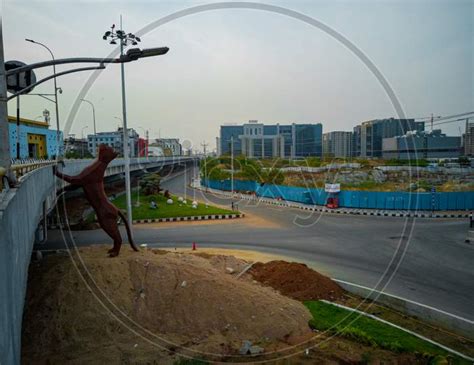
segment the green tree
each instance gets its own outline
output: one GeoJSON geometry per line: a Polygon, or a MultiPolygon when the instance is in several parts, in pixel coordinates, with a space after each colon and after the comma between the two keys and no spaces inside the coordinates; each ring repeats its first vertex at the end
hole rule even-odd
{"type": "Polygon", "coordinates": [[[143,194],[148,195],[153,195],[157,194],[162,190],[160,186],[161,178],[158,174],[154,173],[150,174],[149,174],[144,177],[140,179],[140,187],[143,194]]]}

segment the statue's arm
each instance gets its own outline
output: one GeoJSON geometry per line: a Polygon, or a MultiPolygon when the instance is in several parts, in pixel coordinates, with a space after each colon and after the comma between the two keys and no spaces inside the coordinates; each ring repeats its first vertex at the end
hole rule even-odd
{"type": "Polygon", "coordinates": [[[76,185],[80,185],[81,183],[81,178],[78,176],[73,176],[67,175],[62,173],[57,170],[57,166],[53,166],[53,173],[58,177],[71,184],[76,185]]]}

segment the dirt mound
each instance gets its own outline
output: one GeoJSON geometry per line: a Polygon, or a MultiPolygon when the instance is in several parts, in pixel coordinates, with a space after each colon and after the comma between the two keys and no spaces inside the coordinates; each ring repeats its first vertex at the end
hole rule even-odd
{"type": "Polygon", "coordinates": [[[95,360],[105,355],[102,349],[106,349],[117,356],[113,360],[121,361],[132,353],[134,359],[139,358],[140,351],[158,351],[123,327],[107,310],[119,310],[148,331],[180,346],[222,354],[238,353],[243,341],[247,340],[266,349],[282,347],[299,339],[311,336],[308,322],[311,316],[308,310],[299,302],[281,295],[273,290],[235,277],[239,270],[248,264],[244,261],[233,258],[212,256],[208,258],[187,254],[155,252],[146,249],[136,253],[124,248],[118,258],[107,258],[105,246],[97,246],[92,248],[80,249],[80,255],[99,290],[87,288],[69,257],[48,257],[42,263],[31,268],[29,290],[26,307],[23,336],[23,357],[34,363],[42,363],[46,358],[58,363],[75,359],[87,360],[89,356],[95,360]],[[99,303],[95,295],[108,298],[99,303]]]}
{"type": "Polygon", "coordinates": [[[277,290],[284,295],[300,301],[321,299],[334,300],[343,296],[344,292],[342,288],[329,278],[311,269],[304,264],[292,262],[280,261],[271,261],[267,263],[255,263],[249,271],[254,279],[277,290]]]}

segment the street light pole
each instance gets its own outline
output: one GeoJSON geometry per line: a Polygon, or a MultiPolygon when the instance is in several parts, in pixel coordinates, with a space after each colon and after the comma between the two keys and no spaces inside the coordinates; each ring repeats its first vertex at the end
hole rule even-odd
{"type": "Polygon", "coordinates": [[[9,132],[9,127],[7,107],[7,97],[6,74],[4,63],[3,35],[2,32],[2,23],[0,20],[0,192],[3,188],[3,179],[5,175],[11,182],[15,182],[14,175],[11,170],[11,164],[9,132]]]}
{"type": "Polygon", "coordinates": [[[82,128],[81,133],[81,157],[84,158],[84,129],[88,128],[88,126],[86,126],[82,128]]]}
{"type": "Polygon", "coordinates": [[[234,189],[234,145],[233,136],[231,136],[231,194],[233,197],[234,189]]]}
{"type": "MultiPolygon", "coordinates": [[[[58,91],[56,73],[56,67],[54,63],[53,65],[54,85],[55,107],[56,119],[57,137],[56,158],[58,158],[60,153],[60,133],[59,118],[58,95],[58,91]]],[[[55,59],[54,55],[49,47],[48,48],[45,44],[38,42],[37,42],[31,39],[24,39],[27,41],[41,46],[48,50],[50,54],[53,61],[55,61],[55,59]]]]}
{"type": "Polygon", "coordinates": [[[94,154],[93,155],[95,156],[97,152],[97,143],[96,126],[95,111],[95,107],[93,103],[88,100],[84,99],[81,99],[81,101],[83,101],[91,105],[93,114],[93,125],[94,139],[93,150],[94,154]]]}

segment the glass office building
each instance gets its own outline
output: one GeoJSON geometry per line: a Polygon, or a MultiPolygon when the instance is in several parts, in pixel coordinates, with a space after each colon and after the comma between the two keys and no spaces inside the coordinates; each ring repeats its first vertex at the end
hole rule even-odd
{"type": "Polygon", "coordinates": [[[272,158],[276,157],[285,158],[299,158],[313,156],[322,157],[322,124],[300,124],[282,125],[278,124],[266,125],[255,120],[251,120],[246,124],[238,126],[236,125],[225,125],[221,126],[219,142],[220,155],[231,154],[231,141],[233,136],[234,151],[234,155],[242,154],[248,157],[255,158],[272,158]]]}
{"type": "Polygon", "coordinates": [[[364,122],[361,124],[354,127],[354,156],[366,158],[369,157],[382,157],[382,142],[384,138],[390,138],[404,135],[409,131],[416,131],[420,132],[424,131],[424,122],[417,122],[413,119],[402,119],[388,118],[386,119],[378,119],[364,122]]]}

